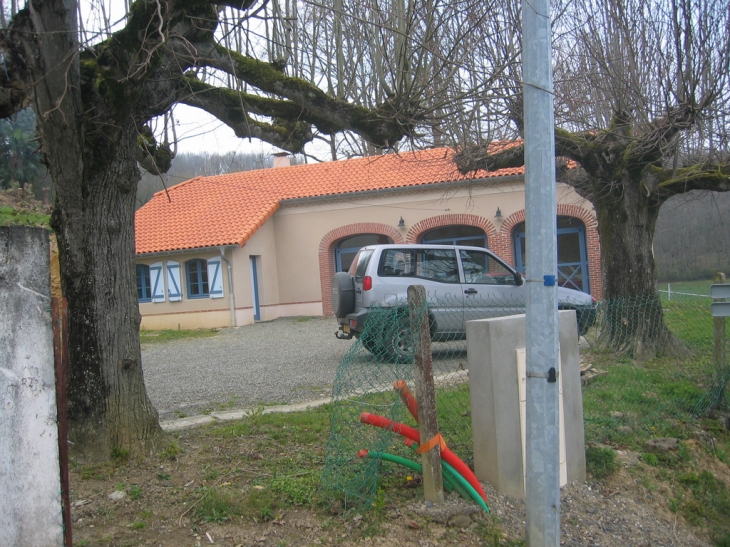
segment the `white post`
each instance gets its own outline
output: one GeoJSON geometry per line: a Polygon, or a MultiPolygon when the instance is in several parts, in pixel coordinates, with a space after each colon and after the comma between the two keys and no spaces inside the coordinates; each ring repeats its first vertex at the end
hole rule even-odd
{"type": "Polygon", "coordinates": [[[668,290],[667,288],[668,296],[668,301],[671,301],[671,285],[672,284],[668,283],[668,290]]]}
{"type": "Polygon", "coordinates": [[[0,232],[0,343],[0,362],[2,366],[0,377],[0,515],[0,546],[62,547],[64,542],[54,363],[53,331],[51,317],[49,232],[41,228],[1,227],[0,232]]]}

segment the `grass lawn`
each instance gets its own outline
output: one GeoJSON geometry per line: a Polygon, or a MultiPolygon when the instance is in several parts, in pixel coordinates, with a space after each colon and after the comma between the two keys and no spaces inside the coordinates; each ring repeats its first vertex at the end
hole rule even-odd
{"type": "Polygon", "coordinates": [[[140,342],[144,344],[150,344],[163,343],[187,339],[205,338],[215,336],[219,333],[219,329],[190,329],[174,330],[140,330],[140,342]]]}
{"type": "MultiPolygon", "coordinates": [[[[658,282],[657,285],[658,290],[665,291],[661,296],[666,297],[666,292],[670,285],[672,293],[685,293],[697,295],[705,295],[709,296],[710,292],[710,287],[714,282],[711,280],[699,280],[675,282],[658,282]]],[[[683,295],[677,295],[681,297],[683,295]]]]}
{"type": "Polygon", "coordinates": [[[171,443],[163,450],[140,460],[132,460],[121,452],[110,462],[95,465],[71,464],[74,546],[135,546],[151,545],[167,547],[186,545],[263,545],[270,546],[382,544],[387,545],[426,544],[436,547],[455,545],[477,547],[487,544],[517,547],[524,544],[520,538],[504,538],[495,520],[483,513],[477,516],[475,525],[465,529],[450,527],[413,514],[397,512],[423,498],[420,477],[412,471],[392,465],[384,466],[378,498],[369,512],[344,514],[320,495],[320,479],[329,433],[331,408],[325,406],[310,411],[285,414],[254,412],[243,419],[182,431],[170,436],[171,443]],[[107,496],[115,491],[124,493],[124,500],[114,501],[107,496]]]}

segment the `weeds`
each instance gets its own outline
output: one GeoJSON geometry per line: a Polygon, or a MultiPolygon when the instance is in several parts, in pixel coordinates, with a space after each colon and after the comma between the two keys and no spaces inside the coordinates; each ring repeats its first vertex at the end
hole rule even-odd
{"type": "Polygon", "coordinates": [[[171,461],[175,461],[179,455],[180,455],[184,452],[182,448],[175,442],[171,442],[160,454],[161,458],[171,461]]]}
{"type": "Polygon", "coordinates": [[[602,479],[610,476],[617,470],[616,457],[615,451],[609,448],[601,447],[593,447],[589,446],[586,450],[586,469],[595,479],[602,479]]]}
{"type": "Polygon", "coordinates": [[[6,206],[2,206],[0,209],[0,226],[16,225],[29,226],[36,226],[49,227],[50,221],[50,215],[21,209],[16,209],[6,206]]]}
{"type": "Polygon", "coordinates": [[[274,477],[270,482],[270,486],[272,493],[278,497],[284,503],[289,505],[300,506],[311,503],[316,492],[319,483],[318,476],[310,471],[300,476],[282,476],[274,477]]]}
{"type": "Polygon", "coordinates": [[[240,516],[243,512],[241,500],[235,498],[232,492],[222,489],[212,487],[210,488],[204,488],[199,490],[200,499],[195,508],[194,514],[197,519],[210,523],[212,522],[219,523],[227,521],[236,516],[240,516]]]}
{"type": "Polygon", "coordinates": [[[128,450],[116,447],[111,450],[111,457],[114,462],[118,464],[124,464],[128,463],[130,455],[128,450]]]}
{"type": "Polygon", "coordinates": [[[257,522],[261,521],[266,522],[270,521],[274,519],[278,504],[271,491],[261,486],[255,486],[249,494],[244,503],[244,508],[245,514],[257,522]]]}

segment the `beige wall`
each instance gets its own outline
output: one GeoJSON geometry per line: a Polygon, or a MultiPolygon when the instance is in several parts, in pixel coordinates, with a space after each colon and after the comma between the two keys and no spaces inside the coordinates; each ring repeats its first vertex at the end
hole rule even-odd
{"type": "MultiPolygon", "coordinates": [[[[319,315],[327,312],[328,304],[323,306],[322,291],[327,289],[321,275],[331,275],[329,271],[334,263],[334,256],[329,250],[323,255],[319,246],[338,228],[358,224],[377,224],[388,228],[396,241],[414,237],[416,225],[426,226],[429,219],[449,215],[473,215],[483,220],[483,224],[499,232],[504,222],[507,230],[520,214],[524,215],[524,185],[519,177],[510,180],[473,185],[469,188],[444,188],[416,191],[412,190],[376,196],[284,204],[271,218],[267,220],[242,248],[229,248],[226,254],[233,267],[236,324],[241,325],[253,323],[253,305],[250,256],[257,256],[261,320],[270,320],[282,316],[319,315]],[[398,230],[397,223],[402,216],[406,227],[398,230]],[[330,261],[329,268],[322,267],[321,260],[330,261]],[[494,218],[498,207],[501,212],[501,219],[494,218]]],[[[225,298],[188,300],[184,289],[182,302],[147,303],[140,304],[144,328],[174,328],[221,327],[230,325],[228,275],[223,261],[225,298]]],[[[567,185],[557,184],[557,203],[593,212],[591,204],[581,198],[567,185]]],[[[184,262],[193,258],[211,258],[219,256],[218,252],[177,254],[168,257],[140,258],[137,262],[147,264],[168,259],[180,262],[184,286],[184,262]]],[[[496,251],[512,262],[511,250],[508,246],[496,251]]]]}
{"type": "MultiPolygon", "coordinates": [[[[141,329],[186,329],[224,327],[230,326],[230,317],[228,277],[226,263],[222,261],[223,298],[205,298],[189,299],[187,293],[185,263],[190,260],[199,258],[207,260],[221,256],[219,250],[208,252],[178,253],[148,257],[137,257],[136,263],[149,265],[159,262],[163,263],[163,276],[165,291],[165,301],[158,303],[147,302],[139,304],[142,320],[141,329]],[[180,266],[182,297],[180,301],[171,302],[168,298],[168,283],[166,265],[168,261],[178,262],[180,266]]],[[[229,250],[226,257],[230,257],[229,250]]]]}
{"type": "Polygon", "coordinates": [[[297,206],[283,206],[275,214],[277,260],[280,269],[279,278],[282,302],[322,300],[318,256],[320,243],[327,233],[338,227],[358,223],[379,223],[395,228],[402,216],[406,226],[399,230],[405,240],[407,229],[417,223],[430,217],[446,214],[466,213],[481,216],[493,221],[498,206],[504,216],[506,211],[524,208],[523,184],[516,183],[497,187],[473,187],[470,194],[466,188],[450,191],[442,189],[413,193],[389,194],[385,196],[334,202],[330,201],[297,206]]]}

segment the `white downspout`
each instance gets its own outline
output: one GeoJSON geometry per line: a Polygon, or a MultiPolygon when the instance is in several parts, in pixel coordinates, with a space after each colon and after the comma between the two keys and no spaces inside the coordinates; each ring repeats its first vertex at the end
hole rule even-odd
{"type": "Polygon", "coordinates": [[[225,247],[221,247],[219,248],[222,260],[226,261],[228,272],[229,298],[230,307],[231,323],[231,327],[237,327],[235,309],[235,300],[233,286],[232,266],[229,260],[225,256],[225,247]]]}

